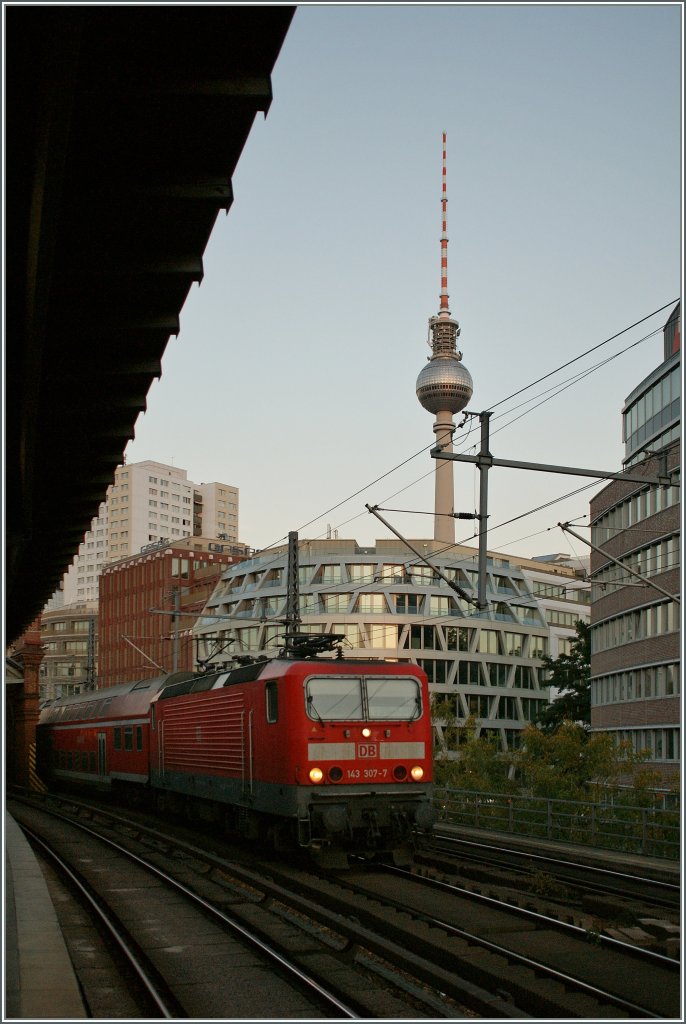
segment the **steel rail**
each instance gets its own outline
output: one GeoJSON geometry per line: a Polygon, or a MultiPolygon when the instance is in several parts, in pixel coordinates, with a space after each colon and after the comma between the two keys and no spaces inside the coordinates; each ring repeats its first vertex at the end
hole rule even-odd
{"type": "MultiPolygon", "coordinates": [[[[312,993],[325,1004],[345,1019],[359,1019],[359,1015],[329,991],[281,954],[268,943],[251,932],[237,921],[183,884],[157,867],[113,840],[82,823],[68,817],[63,819],[73,826],[113,849],[161,880],[168,886],[181,894],[252,947],[257,949],[298,983],[312,993]]],[[[62,818],[60,814],[47,810],[44,812],[62,818]]]]}
{"type": "MultiPolygon", "coordinates": [[[[462,938],[492,952],[496,953],[566,985],[625,1010],[631,1014],[663,1020],[663,1015],[637,1005],[616,994],[599,988],[538,961],[453,925],[443,920],[421,912],[413,911],[421,919],[444,930],[449,934],[462,938]]],[[[517,907],[435,880],[413,874],[403,869],[385,865],[382,871],[404,877],[420,884],[455,892],[472,900],[485,903],[515,915],[537,919],[539,923],[569,931],[576,931],[581,937],[586,935],[584,929],[517,907]]],[[[649,952],[608,938],[612,945],[631,955],[649,952]]],[[[679,970],[679,963],[652,953],[647,959],[653,959],[674,970],[679,970]]],[[[407,912],[407,905],[384,896],[385,901],[407,912]]],[[[360,887],[359,892],[370,894],[364,888],[360,887]]]]}
{"type": "MultiPolygon", "coordinates": [[[[384,864],[383,871],[390,873],[395,873],[433,887],[452,891],[471,900],[500,909],[504,908],[513,914],[578,937],[585,937],[588,933],[584,928],[532,910],[518,906],[438,880],[416,875],[404,869],[384,864]]],[[[680,962],[647,949],[618,940],[609,936],[599,935],[598,940],[600,944],[620,951],[635,958],[660,965],[676,972],[680,971],[680,962]]]]}
{"type": "Polygon", "coordinates": [[[174,998],[162,994],[160,989],[166,986],[158,980],[159,974],[156,969],[147,963],[147,958],[139,949],[135,941],[129,937],[119,921],[114,915],[103,907],[91,888],[60,856],[47,842],[27,826],[19,823],[22,830],[32,844],[39,847],[44,856],[51,861],[76,889],[80,896],[86,903],[90,911],[104,927],[108,936],[116,946],[136,975],[159,1014],[163,1019],[176,1019],[187,1014],[181,1013],[181,1008],[174,998]]]}
{"type": "MultiPolygon", "coordinates": [[[[612,882],[633,884],[643,886],[647,889],[654,888],[658,897],[664,893],[661,905],[668,906],[674,905],[677,910],[681,887],[674,883],[618,871],[596,865],[584,865],[558,857],[532,853],[526,850],[488,844],[445,834],[435,833],[429,842],[429,850],[435,842],[435,849],[441,850],[440,843],[465,847],[481,854],[485,851],[499,856],[512,855],[522,860],[536,862],[562,868],[577,873],[584,870],[607,879],[612,882]],[[667,900],[668,895],[674,897],[674,904],[667,900]]],[[[608,886],[596,885],[595,890],[608,892],[614,895],[627,895],[635,898],[635,894],[608,886]]],[[[559,876],[573,885],[575,880],[569,876],[559,876]]],[[[584,882],[585,887],[590,883],[584,882]]]]}

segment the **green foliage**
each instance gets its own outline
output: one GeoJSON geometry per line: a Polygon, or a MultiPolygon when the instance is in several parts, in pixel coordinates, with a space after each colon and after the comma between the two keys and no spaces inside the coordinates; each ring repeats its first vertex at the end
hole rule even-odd
{"type": "Polygon", "coordinates": [[[555,659],[546,656],[542,659],[544,668],[548,674],[548,683],[560,691],[559,696],[545,708],[537,721],[543,731],[549,733],[554,731],[565,721],[580,723],[587,731],[590,727],[591,714],[590,662],[591,656],[590,626],[578,619],[576,625],[576,637],[572,640],[570,654],[563,654],[555,659]]]}
{"type": "Polygon", "coordinates": [[[553,732],[546,732],[531,725],[523,731],[521,746],[509,756],[520,784],[531,795],[551,799],[588,800],[616,782],[621,772],[625,771],[631,752],[626,746],[617,748],[609,734],[590,733],[581,725],[566,720],[553,732]]]}
{"type": "Polygon", "coordinates": [[[441,725],[446,749],[439,752],[434,761],[434,777],[437,785],[474,791],[509,792],[513,790],[513,784],[508,778],[508,762],[499,751],[497,741],[489,736],[477,736],[477,720],[471,716],[460,726],[455,719],[455,702],[449,698],[434,697],[432,704],[432,719],[441,725]]]}
{"type": "Polygon", "coordinates": [[[433,695],[432,717],[442,736],[442,745],[434,757],[434,776],[437,787],[497,794],[522,794],[539,798],[583,801],[606,800],[610,790],[620,802],[625,798],[632,806],[652,806],[653,792],[660,784],[659,772],[642,765],[648,755],[646,751],[636,755],[628,743],[616,745],[608,733],[590,732],[590,690],[588,679],[590,668],[590,629],[579,620],[571,654],[547,660],[553,674],[552,683],[559,687],[566,679],[568,692],[546,710],[559,709],[540,727],[532,724],[522,731],[520,745],[515,751],[501,752],[497,739],[490,735],[478,735],[478,721],[471,716],[462,724],[458,723],[456,699],[453,695],[433,695]],[[622,794],[618,787],[619,779],[633,777],[633,786],[622,794]]]}

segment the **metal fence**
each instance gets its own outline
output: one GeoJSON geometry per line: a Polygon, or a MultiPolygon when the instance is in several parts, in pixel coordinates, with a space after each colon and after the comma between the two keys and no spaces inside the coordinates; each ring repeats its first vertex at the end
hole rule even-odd
{"type": "Polygon", "coordinates": [[[680,808],[630,806],[622,803],[595,803],[459,790],[435,787],[434,798],[439,822],[487,829],[668,859],[678,859],[680,855],[680,808]]]}

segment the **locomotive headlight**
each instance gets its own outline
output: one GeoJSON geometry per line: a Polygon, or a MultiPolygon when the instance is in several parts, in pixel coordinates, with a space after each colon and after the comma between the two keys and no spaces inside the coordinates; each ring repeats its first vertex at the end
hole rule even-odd
{"type": "Polygon", "coordinates": [[[413,766],[410,771],[410,775],[414,781],[419,781],[423,778],[424,772],[423,768],[420,766],[413,766]]]}
{"type": "Polygon", "coordinates": [[[314,783],[318,783],[322,781],[323,776],[323,772],[321,768],[317,767],[312,767],[309,772],[309,776],[310,780],[314,783]]]}
{"type": "Polygon", "coordinates": [[[363,737],[368,738],[371,736],[371,730],[366,727],[362,729],[362,733],[363,737]]]}

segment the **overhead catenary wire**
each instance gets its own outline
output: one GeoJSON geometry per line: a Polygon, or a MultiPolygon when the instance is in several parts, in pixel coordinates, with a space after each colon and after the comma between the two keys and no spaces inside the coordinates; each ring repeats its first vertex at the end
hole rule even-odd
{"type": "MultiPolygon", "coordinates": [[[[604,365],[656,334],[664,328],[660,328],[630,345],[625,349],[604,360],[592,367],[586,369],[568,380],[557,385],[553,388],[545,391],[510,410],[512,412],[521,407],[535,401],[552,390],[554,394],[549,396],[515,419],[499,427],[496,433],[504,429],[509,425],[553,398],[604,365]]],[[[619,332],[571,360],[563,364],[555,370],[551,371],[530,384],[490,407],[494,409],[546,379],[594,351],[609,343],[673,304],[677,300],[673,300],[652,313],[619,332]]],[[[339,508],[410,462],[433,446],[434,441],[376,478],[368,484],[359,489],[304,524],[299,529],[303,529],[339,508]]],[[[597,486],[596,482],[592,483],[535,508],[495,526],[491,527],[491,531],[532,514],[590,487],[597,486]]],[[[407,490],[434,472],[433,468],[429,472],[394,493],[388,500],[407,490]]],[[[362,517],[365,513],[359,513],[338,526],[337,529],[362,517]]],[[[260,552],[268,550],[285,541],[285,537],[261,549],[260,552]]],[[[460,439],[460,447],[465,447],[469,437],[470,430],[465,438],[460,439]]],[[[456,545],[465,544],[467,540],[472,540],[479,535],[475,534],[462,541],[457,541],[456,545]]],[[[416,559],[411,559],[406,562],[408,567],[414,563],[416,559]]],[[[281,556],[274,558],[272,565],[277,563],[281,556]]],[[[269,563],[260,566],[261,569],[268,568],[269,563]]],[[[440,550],[431,553],[434,555],[440,554],[440,550]]],[[[508,415],[507,410],[500,415],[508,415]]],[[[447,549],[454,545],[447,545],[447,549]]],[[[529,536],[539,535],[535,533],[529,536]]]]}
{"type": "MultiPolygon", "coordinates": [[[[649,339],[662,331],[661,327],[632,343],[620,351],[555,386],[554,389],[548,389],[512,410],[535,401],[552,390],[556,393],[546,398],[516,418],[517,420],[544,404],[553,397],[582,380],[611,361],[649,339]]],[[[580,359],[616,339],[670,306],[678,300],[673,300],[658,309],[577,356],[505,398],[490,406],[492,410],[576,362],[580,359]]],[[[434,441],[348,496],[302,525],[297,530],[301,530],[341,507],[434,446],[434,441]]],[[[433,469],[407,485],[396,494],[408,489],[437,471],[433,469]]],[[[455,444],[458,449],[466,447],[469,436],[469,432],[467,437],[457,439],[455,444]]],[[[266,550],[286,541],[284,537],[259,550],[266,550]]],[[[496,429],[493,434],[500,432],[516,420],[512,420],[496,429]]],[[[503,411],[496,419],[508,415],[508,411],[503,411]]],[[[357,516],[345,522],[353,521],[357,516]]]]}
{"type": "Polygon", "coordinates": [[[613,335],[539,378],[533,382],[514,392],[494,405],[490,406],[491,411],[506,402],[557,373],[626,333],[630,330],[655,316],[671,306],[675,305],[679,301],[678,298],[665,304],[651,313],[613,335]]]}

